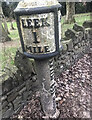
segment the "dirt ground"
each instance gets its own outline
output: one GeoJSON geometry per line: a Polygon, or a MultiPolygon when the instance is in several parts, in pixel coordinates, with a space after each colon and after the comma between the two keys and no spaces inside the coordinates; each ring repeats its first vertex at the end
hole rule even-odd
{"type": "MultiPolygon", "coordinates": [[[[57,108],[59,109],[60,113],[60,115],[58,119],[56,120],[61,120],[61,118],[67,118],[70,120],[69,118],[82,118],[84,119],[82,120],[87,120],[83,118],[90,118],[88,119],[92,120],[92,78],[92,52],[88,53],[90,54],[85,54],[83,58],[82,58],[73,66],[69,69],[62,73],[60,76],[56,77],[56,83],[57,81],[56,90],[56,99],[58,100],[57,103],[57,108]]],[[[42,120],[42,118],[44,115],[43,111],[42,110],[40,100],[40,95],[38,90],[33,96],[31,100],[27,101],[27,105],[25,106],[24,107],[19,114],[13,116],[12,118],[16,120],[42,120]]],[[[21,43],[15,42],[11,42],[11,41],[7,43],[0,43],[0,52],[3,48],[8,47],[13,47],[20,44],[21,43]]]]}
{"type": "MultiPolygon", "coordinates": [[[[92,74],[91,76],[92,72],[92,53],[88,53],[90,54],[85,54],[83,58],[82,58],[72,67],[61,74],[60,76],[56,77],[57,84],[56,87],[56,97],[58,101],[57,104],[57,108],[59,109],[60,113],[60,115],[58,119],[56,120],[61,120],[61,118],[67,118],[68,120],[72,120],[69,118],[83,118],[83,120],[87,120],[88,118],[91,120],[92,120],[92,97],[91,99],[92,91],[92,78],[91,80],[92,74]]],[[[27,105],[25,106],[24,107],[18,115],[14,115],[13,118],[15,118],[19,120],[42,120],[42,118],[44,115],[43,111],[42,110],[40,100],[40,95],[38,90],[33,96],[31,100],[29,100],[27,105]]]]}
{"type": "Polygon", "coordinates": [[[20,41],[6,41],[8,42],[0,43],[0,51],[4,49],[3,48],[15,47],[18,46],[19,48],[20,44],[20,41]]]}

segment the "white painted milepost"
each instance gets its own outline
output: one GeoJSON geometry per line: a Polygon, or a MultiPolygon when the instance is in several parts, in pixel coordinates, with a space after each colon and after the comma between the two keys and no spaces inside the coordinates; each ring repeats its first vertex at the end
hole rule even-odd
{"type": "Polygon", "coordinates": [[[59,48],[61,47],[60,43],[61,37],[61,14],[60,10],[61,6],[58,2],[57,0],[25,0],[20,2],[19,3],[15,11],[17,23],[18,28],[23,52],[26,56],[30,58],[34,58],[36,66],[37,79],[38,79],[40,85],[41,101],[42,108],[44,112],[45,116],[42,118],[47,119],[51,118],[53,119],[57,119],[59,115],[59,111],[57,110],[55,98],[55,89],[54,70],[53,61],[54,63],[53,57],[59,53],[59,48]]]}

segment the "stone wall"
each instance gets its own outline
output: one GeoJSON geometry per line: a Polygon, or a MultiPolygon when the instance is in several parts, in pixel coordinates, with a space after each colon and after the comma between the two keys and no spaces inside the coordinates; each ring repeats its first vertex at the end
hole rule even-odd
{"type": "Polygon", "coordinates": [[[32,60],[30,60],[23,55],[23,54],[18,51],[17,51],[15,59],[15,65],[17,66],[15,66],[11,69],[12,68],[8,69],[10,68],[5,68],[5,71],[3,71],[2,82],[2,96],[0,96],[1,97],[2,105],[2,116],[5,118],[7,118],[13,114],[19,112],[22,108],[27,102],[26,101],[31,98],[31,95],[36,91],[38,86],[35,70],[34,61],[32,60]]]}
{"type": "MultiPolygon", "coordinates": [[[[2,89],[2,95],[0,96],[2,104],[2,115],[4,118],[8,118],[10,116],[15,113],[18,113],[31,97],[32,94],[39,89],[39,82],[37,81],[35,68],[35,64],[33,59],[29,59],[23,55],[20,51],[17,51],[15,59],[15,65],[12,69],[6,68],[7,70],[3,71],[3,75],[1,76],[2,80],[2,89]],[[5,72],[7,71],[7,73],[5,72]]],[[[58,75],[63,71],[69,68],[70,67],[80,58],[86,53],[89,52],[90,48],[90,44],[92,47],[92,23],[91,21],[89,21],[84,22],[83,26],[80,26],[76,24],[73,27],[73,29],[69,29],[65,32],[65,36],[62,40],[61,42],[62,44],[62,48],[59,55],[54,58],[55,62],[54,63],[55,70],[55,74],[58,75]]]]}
{"type": "Polygon", "coordinates": [[[85,53],[89,52],[90,48],[90,45],[92,45],[92,21],[85,21],[83,24],[83,26],[80,26],[76,24],[75,23],[72,29],[68,29],[65,33],[65,37],[63,38],[61,42],[62,44],[62,48],[63,48],[60,53],[56,58],[55,56],[55,70],[56,74],[60,74],[63,70],[65,70],[70,67],[77,61],[78,61],[78,59],[82,57],[85,53]]]}

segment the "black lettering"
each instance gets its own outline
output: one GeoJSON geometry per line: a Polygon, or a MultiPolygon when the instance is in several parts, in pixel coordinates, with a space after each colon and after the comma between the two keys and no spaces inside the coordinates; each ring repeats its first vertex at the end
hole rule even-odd
{"type": "Polygon", "coordinates": [[[23,28],[27,28],[26,23],[25,25],[25,20],[24,19],[20,20],[22,21],[22,26],[23,28]]]}
{"type": "Polygon", "coordinates": [[[26,49],[30,50],[31,53],[32,51],[32,47],[30,46],[26,46],[26,49]]]}
{"type": "Polygon", "coordinates": [[[47,20],[49,18],[41,18],[42,23],[42,27],[48,26],[47,27],[51,25],[48,23],[47,24],[47,20]]]}
{"type": "Polygon", "coordinates": [[[37,53],[36,48],[37,47],[33,47],[33,53],[37,53]]]}
{"type": "Polygon", "coordinates": [[[32,24],[32,20],[31,19],[27,19],[28,28],[33,28],[32,24]]]}
{"type": "Polygon", "coordinates": [[[33,19],[34,23],[34,28],[39,28],[40,27],[39,20],[40,19],[33,19]]]}
{"type": "Polygon", "coordinates": [[[47,22],[48,18],[42,18],[40,19],[21,19],[23,28],[34,28],[32,27],[36,28],[43,27],[47,26],[47,27],[51,25],[47,22]]]}
{"type": "Polygon", "coordinates": [[[38,47],[38,51],[39,53],[43,53],[43,51],[41,51],[41,47],[38,47]]]}
{"type": "Polygon", "coordinates": [[[30,52],[32,52],[32,47],[30,45],[30,52]]]}
{"type": "Polygon", "coordinates": [[[44,49],[45,47],[45,52],[51,52],[47,49],[49,49],[49,46],[45,46],[44,49]]]}
{"type": "Polygon", "coordinates": [[[36,32],[33,32],[34,38],[35,41],[32,43],[39,43],[41,42],[37,41],[37,36],[36,32]]]}

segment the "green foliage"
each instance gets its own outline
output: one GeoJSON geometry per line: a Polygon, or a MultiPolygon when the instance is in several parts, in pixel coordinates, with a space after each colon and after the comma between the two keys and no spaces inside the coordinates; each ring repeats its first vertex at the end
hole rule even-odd
{"type": "MultiPolygon", "coordinates": [[[[19,36],[17,26],[16,22],[13,22],[13,26],[15,29],[16,30],[11,30],[11,23],[9,22],[7,22],[8,29],[10,34],[9,33],[9,37],[13,40],[14,39],[19,39],[19,36]]],[[[2,24],[4,28],[4,24],[2,22],[2,24]]]]}
{"type": "Polygon", "coordinates": [[[90,20],[91,18],[90,13],[87,13],[83,14],[79,14],[77,15],[76,13],[75,18],[77,24],[82,25],[84,21],[90,20]]]}
{"type": "MultiPolygon", "coordinates": [[[[1,51],[0,49],[0,63],[3,70],[4,68],[4,67],[8,65],[9,66],[14,65],[14,57],[16,53],[16,51],[19,46],[16,46],[16,44],[12,46],[8,45],[9,46],[5,45],[4,47],[4,44],[1,51]]],[[[17,42],[18,44],[19,40],[19,36],[17,27],[16,22],[13,22],[13,27],[14,25],[15,30],[11,30],[10,27],[11,29],[11,23],[9,22],[7,22],[7,24],[9,31],[10,32],[9,37],[11,37],[12,41],[10,42],[15,42],[16,43],[17,42]]]]}
{"type": "MultiPolygon", "coordinates": [[[[11,30],[10,33],[10,35],[9,36],[13,39],[18,39],[19,37],[18,31],[17,27],[16,22],[13,22],[13,27],[14,25],[15,30],[11,30]]],[[[10,29],[10,22],[8,25],[10,29]]]]}
{"type": "MultiPolygon", "coordinates": [[[[82,26],[83,22],[87,20],[88,20],[92,19],[90,17],[90,13],[87,13],[83,14],[77,14],[74,16],[75,18],[76,23],[82,26]]],[[[62,22],[61,20],[62,26],[62,37],[64,37],[64,35],[65,31],[69,28],[72,28],[74,24],[75,23],[71,24],[64,24],[65,19],[65,15],[63,18],[62,16],[62,22]]]]}
{"type": "Polygon", "coordinates": [[[12,47],[10,48],[2,48],[2,51],[0,53],[0,63],[3,65],[1,66],[3,70],[5,66],[9,66],[14,65],[14,57],[16,53],[17,47],[12,47]]]}
{"type": "Polygon", "coordinates": [[[10,33],[9,36],[11,39],[19,39],[19,36],[17,27],[16,22],[13,22],[13,27],[14,25],[15,30],[11,30],[11,24],[12,23],[8,22],[7,23],[9,30],[10,33]]]}

